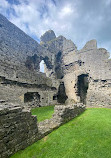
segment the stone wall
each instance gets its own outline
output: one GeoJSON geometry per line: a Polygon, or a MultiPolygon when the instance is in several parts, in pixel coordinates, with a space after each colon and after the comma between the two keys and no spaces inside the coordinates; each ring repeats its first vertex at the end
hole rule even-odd
{"type": "Polygon", "coordinates": [[[41,57],[45,58],[45,56],[49,56],[48,57],[51,63],[51,53],[43,47],[38,44],[37,41],[34,40],[26,34],[16,26],[7,20],[4,16],[0,14],[0,26],[1,24],[0,31],[0,59],[4,60],[5,61],[9,61],[12,65],[13,63],[17,64],[21,64],[25,65],[26,61],[27,61],[28,57],[33,57],[31,56],[37,57],[41,57]]]}
{"type": "Polygon", "coordinates": [[[56,105],[54,108],[54,113],[51,119],[48,120],[48,119],[39,123],[38,126],[39,132],[41,136],[42,137],[46,135],[52,131],[57,128],[61,125],[76,117],[81,114],[81,113],[85,111],[85,107],[84,105],[80,103],[81,104],[66,105],[68,106],[64,105],[56,105]]]}
{"type": "Polygon", "coordinates": [[[87,75],[88,77],[88,88],[87,92],[86,101],[87,106],[110,106],[111,104],[111,67],[109,58],[109,54],[106,49],[101,48],[97,48],[97,44],[96,40],[90,40],[84,47],[84,48],[79,51],[76,50],[72,52],[69,52],[66,56],[65,54],[63,58],[64,64],[64,78],[63,78],[66,90],[66,93],[69,99],[73,99],[76,102],[80,102],[80,95],[78,95],[78,89],[77,85],[78,81],[78,77],[81,75],[87,75]]]}
{"type": "Polygon", "coordinates": [[[46,77],[46,74],[45,73],[41,73],[36,71],[30,71],[29,69],[22,65],[23,66],[11,64],[8,62],[3,62],[1,59],[0,61],[0,76],[2,76],[6,78],[7,79],[16,81],[25,83],[38,84],[38,85],[43,84],[52,87],[50,86],[54,86],[53,83],[53,82],[50,78],[46,77]]]}
{"type": "Polygon", "coordinates": [[[36,116],[32,116],[30,112],[28,111],[22,110],[22,108],[18,107],[11,107],[8,105],[6,105],[6,109],[4,106],[4,109],[2,104],[2,108],[0,105],[0,158],[7,158],[11,155],[19,150],[26,148],[27,146],[32,144],[33,143],[37,140],[38,129],[37,125],[37,121],[36,116]]]}
{"type": "Polygon", "coordinates": [[[7,158],[11,155],[20,150],[25,148],[38,140],[42,138],[48,134],[56,128],[74,118],[80,114],[85,110],[85,106],[81,105],[83,104],[75,105],[68,105],[70,106],[59,105],[55,106],[54,111],[53,117],[49,120],[46,120],[37,124],[37,120],[36,116],[32,116],[30,112],[23,109],[21,107],[15,106],[12,104],[10,105],[5,103],[1,103],[0,106],[0,158],[7,158]]]}
{"type": "MultiPolygon", "coordinates": [[[[24,94],[28,92],[34,93],[39,92],[40,98],[40,106],[44,106],[57,103],[57,101],[53,100],[53,95],[55,95],[59,86],[59,81],[54,78],[53,79],[49,78],[51,73],[55,73],[51,70],[53,70],[53,66],[55,62],[55,55],[46,48],[40,45],[34,40],[17,27],[6,19],[3,15],[0,14],[0,67],[0,98],[9,102],[18,103],[22,104],[24,101],[24,94]],[[44,60],[45,64],[46,74],[44,73],[39,72],[40,70],[40,64],[41,60],[44,60]]],[[[56,37],[53,32],[53,34],[50,38],[50,35],[48,39],[56,37]]]]}
{"type": "MultiPolygon", "coordinates": [[[[81,50],[77,50],[77,49],[74,43],[70,40],[68,40],[62,36],[58,37],[44,43],[41,44],[55,55],[55,64],[53,68],[55,69],[55,77],[63,80],[61,81],[64,82],[66,94],[68,96],[68,100],[73,100],[73,102],[81,102],[81,96],[78,92],[78,77],[81,75],[87,75],[88,77],[88,89],[86,90],[86,94],[83,94],[82,97],[86,95],[86,97],[83,102],[84,103],[88,105],[86,106],[110,106],[111,104],[111,75],[111,61],[109,58],[109,54],[106,49],[102,48],[97,48],[97,44],[96,40],[92,40],[87,42],[85,46],[81,50]],[[98,82],[94,82],[97,81],[98,79],[98,82]]],[[[82,89],[84,92],[83,88],[82,89]]],[[[82,95],[82,90],[81,93],[82,95]]]]}
{"type": "Polygon", "coordinates": [[[97,44],[96,40],[92,40],[86,43],[86,44],[81,50],[77,50],[76,46],[71,40],[67,40],[66,38],[62,36],[56,37],[52,30],[47,31],[41,38],[41,44],[39,44],[25,33],[10,22],[3,16],[0,13],[0,72],[0,76],[6,77],[7,79],[19,82],[24,82],[28,84],[32,84],[45,85],[51,87],[55,87],[58,91],[59,83],[64,82],[66,94],[69,100],[73,100],[75,102],[81,102],[81,97],[78,92],[78,77],[81,75],[88,75],[88,87],[86,99],[86,104],[92,106],[99,105],[110,106],[111,99],[111,59],[109,59],[109,54],[106,49],[102,48],[97,48],[97,44]],[[46,74],[39,73],[40,65],[41,60],[44,60],[45,64],[45,68],[46,74]],[[97,80],[101,81],[96,83],[97,80]],[[106,81],[104,86],[104,81],[106,81]],[[106,85],[107,82],[107,87],[106,85]]]}
{"type": "MultiPolygon", "coordinates": [[[[69,57],[67,56],[69,51],[70,53],[77,49],[75,44],[70,40],[69,40],[62,36],[60,36],[58,37],[46,42],[47,43],[44,43],[41,41],[42,44],[41,45],[46,48],[47,48],[48,51],[52,53],[53,63],[52,61],[53,66],[52,70],[50,74],[51,77],[55,77],[57,79],[62,79],[64,76],[63,69],[63,65],[65,64],[63,60],[63,59],[66,54],[67,57],[65,58],[69,57]]],[[[72,58],[70,58],[70,61],[74,59],[72,58]]],[[[45,36],[46,39],[46,35],[45,35],[41,37],[44,37],[45,36]]],[[[47,36],[49,35],[47,31],[47,36]]]]}
{"type": "Polygon", "coordinates": [[[111,80],[90,80],[90,82],[87,94],[87,105],[90,106],[100,106],[111,107],[111,80]]]}
{"type": "Polygon", "coordinates": [[[51,80],[48,78],[46,78],[45,74],[43,74],[39,73],[40,69],[40,63],[43,59],[44,60],[47,70],[47,76],[51,76],[50,75],[52,71],[50,70],[53,69],[54,61],[54,54],[44,47],[43,47],[36,42],[38,41],[36,41],[30,37],[17,27],[6,19],[3,15],[0,14],[0,60],[0,76],[3,76],[9,79],[17,80],[21,81],[30,82],[34,82],[39,84],[41,82],[46,82],[49,84],[51,84],[51,80]]]}
{"type": "MultiPolygon", "coordinates": [[[[47,84],[39,84],[41,83],[34,84],[15,81],[6,79],[7,78],[1,77],[0,78],[0,100],[4,100],[8,102],[15,103],[17,103],[21,105],[22,106],[32,106],[30,107],[44,106],[57,104],[57,100],[55,100],[54,101],[53,96],[57,94],[57,89],[54,87],[47,86],[47,84]],[[24,99],[24,97],[26,93],[31,93],[29,94],[34,93],[32,94],[37,93],[38,93],[39,96],[40,94],[39,104],[35,101],[34,103],[34,101],[36,98],[34,100],[34,96],[33,95],[30,101],[30,99],[25,102],[24,99]]],[[[48,84],[51,85],[51,84],[52,83],[48,84]]]]}

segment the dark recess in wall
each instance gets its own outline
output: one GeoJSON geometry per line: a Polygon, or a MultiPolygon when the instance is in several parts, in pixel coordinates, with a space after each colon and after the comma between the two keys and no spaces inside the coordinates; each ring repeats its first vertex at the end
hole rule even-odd
{"type": "Polygon", "coordinates": [[[62,79],[64,77],[63,72],[62,65],[61,67],[62,59],[62,52],[61,54],[60,50],[56,56],[55,64],[56,66],[55,67],[55,71],[57,79],[62,79]]]}
{"type": "Polygon", "coordinates": [[[68,97],[67,96],[65,90],[64,82],[62,82],[59,87],[58,91],[57,98],[58,103],[60,103],[64,104],[68,97]]]}
{"type": "Polygon", "coordinates": [[[28,92],[24,94],[24,103],[28,103],[26,102],[30,103],[30,105],[40,106],[40,94],[39,96],[38,92],[28,92]]]}
{"type": "Polygon", "coordinates": [[[86,104],[86,99],[88,87],[89,82],[88,81],[88,75],[87,74],[83,74],[79,76],[78,77],[77,86],[78,92],[77,93],[79,97],[80,95],[80,102],[83,102],[81,103],[86,104]]]}

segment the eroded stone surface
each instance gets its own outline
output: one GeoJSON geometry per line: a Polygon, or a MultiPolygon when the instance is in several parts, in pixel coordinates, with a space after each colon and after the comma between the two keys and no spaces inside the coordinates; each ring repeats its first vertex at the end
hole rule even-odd
{"type": "Polygon", "coordinates": [[[41,36],[41,43],[45,43],[50,41],[56,38],[55,34],[53,30],[50,30],[46,32],[41,36]]]}
{"type": "Polygon", "coordinates": [[[43,121],[38,124],[38,129],[41,134],[42,135],[44,136],[51,132],[53,130],[57,128],[61,125],[65,123],[74,118],[80,114],[84,111],[85,111],[85,106],[82,104],[74,104],[76,105],[72,104],[74,105],[66,105],[68,106],[62,105],[56,105],[54,108],[54,113],[51,119],[43,121]]]}
{"type": "Polygon", "coordinates": [[[106,49],[102,48],[97,48],[97,44],[96,40],[92,40],[86,43],[82,50],[77,50],[76,45],[71,41],[62,36],[56,37],[54,32],[51,30],[47,31],[41,38],[41,43],[40,45],[34,40],[14,25],[8,21],[5,17],[0,14],[0,146],[1,158],[10,157],[8,156],[12,154],[21,149],[23,149],[37,140],[40,139],[62,124],[70,120],[78,115],[86,109],[83,103],[90,106],[102,106],[111,107],[111,60],[109,60],[109,54],[106,49]],[[54,115],[50,120],[46,120],[42,122],[37,125],[36,117],[32,116],[30,112],[21,108],[24,107],[26,109],[30,107],[45,106],[49,105],[58,104],[58,102],[65,105],[55,106],[54,115]],[[40,63],[43,59],[45,63],[45,73],[40,73],[40,63]],[[83,102],[81,103],[75,104],[79,102],[83,102]],[[17,104],[15,107],[15,103],[17,104]]]}
{"type": "Polygon", "coordinates": [[[21,149],[23,149],[35,142],[37,139],[38,133],[37,120],[36,116],[32,116],[30,112],[22,109],[21,107],[17,107],[13,105],[14,106],[7,104],[9,105],[4,104],[6,105],[1,104],[3,105],[0,105],[0,147],[0,158],[7,158],[14,153],[21,149]]]}
{"type": "Polygon", "coordinates": [[[96,41],[89,41],[84,48],[79,51],[75,52],[76,53],[71,54],[70,58],[73,58],[73,62],[69,62],[71,61],[67,59],[67,56],[64,57],[64,63],[66,63],[68,64],[64,66],[64,73],[65,71],[64,79],[64,83],[66,88],[66,92],[67,96],[71,99],[73,99],[77,102],[80,101],[80,95],[78,95],[78,86],[77,88],[78,77],[81,75],[87,75],[88,77],[88,87],[86,99],[86,103],[89,107],[90,105],[93,106],[110,106],[111,104],[111,80],[111,67],[109,58],[109,54],[106,49],[100,48],[96,48],[96,41]],[[90,47],[88,46],[91,46],[91,49],[89,49],[90,47]]]}
{"type": "MultiPolygon", "coordinates": [[[[56,92],[53,92],[54,96],[53,97],[58,96],[58,89],[61,82],[64,83],[66,95],[68,100],[72,100],[75,102],[81,102],[81,100],[87,100],[83,102],[88,105],[111,106],[111,85],[110,87],[111,81],[111,60],[109,60],[109,54],[106,49],[102,48],[97,48],[97,41],[95,40],[88,41],[85,46],[81,50],[77,50],[76,46],[71,40],[67,40],[66,38],[62,36],[56,37],[54,32],[51,30],[47,31],[41,38],[41,43],[40,45],[19,29],[14,25],[7,20],[4,16],[0,15],[0,58],[0,76],[5,78],[9,80],[20,82],[20,83],[33,84],[32,88],[30,90],[34,93],[33,86],[37,84],[45,88],[47,93],[47,87],[51,87],[56,89],[56,92]],[[85,99],[81,99],[83,95],[81,96],[82,92],[84,88],[79,88],[78,79],[82,75],[88,75],[88,86],[85,99]],[[41,59],[45,61],[45,71],[46,75],[39,72],[41,59]]],[[[52,98],[53,95],[48,96],[52,98]]],[[[38,92],[37,88],[35,92],[38,92]]],[[[1,97],[0,99],[6,99],[1,97]]],[[[1,83],[1,88],[3,85],[1,83]]]]}
{"type": "Polygon", "coordinates": [[[11,155],[20,150],[25,148],[38,140],[42,138],[48,134],[56,128],[57,128],[62,124],[63,124],[68,121],[77,116],[85,110],[85,106],[81,105],[64,106],[64,105],[55,106],[54,110],[54,114],[52,118],[50,120],[46,120],[37,124],[37,120],[36,116],[32,116],[30,111],[23,109],[17,105],[13,104],[14,105],[10,104],[4,103],[6,104],[0,104],[0,158],[7,158],[11,155]]]}

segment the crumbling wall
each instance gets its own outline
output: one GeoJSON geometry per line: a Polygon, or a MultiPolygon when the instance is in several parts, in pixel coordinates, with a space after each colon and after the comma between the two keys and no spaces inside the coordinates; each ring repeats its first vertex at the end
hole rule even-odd
{"type": "Polygon", "coordinates": [[[1,103],[3,104],[0,104],[0,158],[7,158],[11,155],[20,150],[25,148],[43,137],[48,134],[56,128],[74,118],[80,114],[85,110],[85,106],[84,106],[81,104],[77,105],[73,105],[65,106],[63,105],[55,106],[54,111],[53,117],[49,120],[46,120],[37,124],[37,120],[36,116],[32,116],[30,112],[25,110],[20,107],[13,106],[5,103],[6,104],[1,103]]]}
{"type": "Polygon", "coordinates": [[[57,89],[54,87],[50,87],[45,84],[31,84],[22,82],[12,81],[14,80],[9,80],[3,77],[0,77],[0,100],[4,100],[8,102],[14,103],[18,103],[22,106],[28,106],[32,107],[43,106],[52,105],[57,103],[57,100],[53,100],[53,96],[57,93],[57,89]],[[26,93],[30,93],[30,94],[34,93],[38,93],[40,96],[40,100],[39,104],[35,101],[33,100],[35,100],[33,97],[32,101],[29,101],[25,102],[24,97],[26,93]]]}
{"type": "Polygon", "coordinates": [[[111,89],[110,85],[111,81],[111,60],[107,59],[109,58],[109,54],[106,49],[102,48],[97,48],[97,44],[96,40],[92,40],[86,43],[86,44],[82,49],[78,51],[74,43],[70,40],[68,40],[62,36],[53,39],[42,44],[45,47],[54,54],[55,54],[55,61],[56,61],[54,66],[55,72],[55,77],[63,80],[60,81],[64,82],[66,94],[68,96],[68,100],[73,100],[73,102],[81,102],[81,101],[89,106],[91,105],[96,106],[94,105],[108,106],[110,105],[111,99],[110,100],[111,93],[111,89]],[[83,95],[81,91],[81,94],[78,93],[78,85],[77,87],[78,81],[78,77],[82,75],[87,75],[88,77],[88,89],[86,86],[86,94],[85,99],[81,99],[83,95]],[[104,85],[104,81],[103,83],[102,81],[100,86],[98,81],[98,86],[96,86],[95,81],[96,80],[106,80],[107,84],[107,88],[106,89],[104,85]]]}
{"type": "Polygon", "coordinates": [[[0,107],[0,158],[7,158],[11,155],[19,150],[26,148],[27,146],[32,144],[33,143],[37,140],[38,133],[37,120],[36,116],[32,116],[30,112],[28,111],[22,110],[22,108],[18,107],[11,107],[7,105],[6,108],[0,107]]]}
{"type": "Polygon", "coordinates": [[[90,82],[87,95],[87,105],[90,106],[101,106],[110,107],[111,105],[111,80],[91,80],[90,78],[90,82]]]}
{"type": "MultiPolygon", "coordinates": [[[[75,44],[70,40],[68,40],[64,37],[62,36],[58,36],[60,37],[54,38],[52,40],[44,42],[45,41],[41,41],[41,45],[46,48],[48,48],[46,49],[52,53],[52,62],[53,66],[52,70],[50,74],[50,77],[55,77],[57,79],[62,79],[64,77],[64,73],[63,68],[64,63],[63,59],[66,54],[67,57],[68,52],[72,52],[77,49],[75,44]]],[[[48,31],[46,35],[45,33],[42,37],[43,39],[45,35],[45,39],[47,37],[48,40],[50,33],[48,35],[48,31]]],[[[72,59],[70,58],[69,60],[71,61],[72,59]]]]}
{"type": "Polygon", "coordinates": [[[80,102],[80,97],[77,92],[78,90],[77,88],[78,76],[83,75],[83,74],[88,75],[88,80],[89,84],[87,92],[86,104],[89,106],[97,106],[95,105],[104,106],[110,106],[111,100],[111,75],[111,67],[109,58],[109,54],[106,49],[101,48],[97,49],[97,44],[95,40],[91,40],[93,41],[89,41],[84,47],[84,48],[79,51],[77,51],[69,52],[67,56],[66,54],[63,59],[64,63],[64,74],[65,72],[64,78],[64,82],[66,89],[66,93],[69,99],[74,99],[76,103],[77,102],[80,102]],[[69,60],[70,58],[71,60],[71,61],[69,60]]]}
{"type": "MultiPolygon", "coordinates": [[[[29,79],[30,77],[32,74],[36,76],[36,72],[40,70],[40,65],[41,60],[44,60],[49,71],[53,68],[53,57],[52,53],[48,51],[45,47],[43,47],[37,43],[38,42],[34,40],[13,24],[7,20],[4,16],[0,14],[0,26],[1,24],[0,31],[0,71],[0,75],[3,76],[11,78],[13,77],[15,78],[20,76],[20,73],[22,73],[21,78],[25,76],[29,79]],[[28,70],[30,70],[29,73],[29,75],[27,75],[28,70]],[[24,73],[21,72],[23,69],[24,73]]],[[[32,79],[33,81],[32,76],[31,78],[32,79]]]]}
{"type": "Polygon", "coordinates": [[[28,70],[25,66],[20,67],[22,66],[18,65],[20,66],[12,64],[11,66],[11,64],[6,62],[0,61],[0,76],[2,76],[6,78],[7,79],[21,82],[25,83],[38,84],[38,85],[41,84],[46,84],[48,86],[52,86],[52,84],[53,84],[51,79],[47,77],[46,76],[44,73],[41,73],[36,71],[32,71],[28,70]]]}
{"type": "MultiPolygon", "coordinates": [[[[40,98],[40,106],[44,106],[57,103],[57,101],[53,100],[53,95],[55,94],[55,90],[58,89],[59,85],[59,81],[49,78],[54,71],[52,71],[54,66],[53,66],[55,62],[55,55],[46,48],[40,45],[34,40],[13,24],[6,19],[5,17],[0,14],[0,67],[0,75],[5,81],[5,83],[1,82],[0,83],[0,98],[13,103],[17,102],[22,104],[24,99],[24,94],[28,92],[39,92],[41,97],[40,98]],[[40,64],[41,60],[44,60],[46,67],[45,66],[46,73],[40,73],[40,64]]],[[[53,32],[53,36],[49,36],[49,39],[55,38],[56,37],[53,32]]],[[[48,40],[46,37],[45,40],[48,40]]]]}
{"type": "Polygon", "coordinates": [[[64,82],[67,97],[75,102],[80,102],[82,97],[78,95],[78,91],[77,87],[78,77],[83,74],[88,75],[89,85],[87,92],[86,100],[86,104],[91,105],[93,104],[104,105],[106,104],[105,99],[101,101],[101,96],[105,96],[106,100],[108,100],[107,105],[109,105],[111,92],[111,86],[110,88],[111,78],[111,60],[109,60],[109,54],[106,49],[102,48],[97,48],[97,44],[96,40],[92,40],[86,43],[86,44],[82,49],[78,51],[76,46],[71,40],[67,40],[66,38],[62,36],[56,37],[52,30],[47,31],[41,38],[41,46],[35,41],[14,25],[8,21],[5,17],[0,14],[0,60],[1,58],[0,65],[0,76],[2,76],[12,80],[21,82],[37,84],[43,84],[54,87],[58,89],[60,81],[64,82]],[[41,60],[44,60],[46,66],[45,68],[46,74],[36,73],[40,70],[40,65],[41,60]],[[103,82],[99,83],[98,81],[98,89],[96,87],[95,79],[100,81],[105,80],[108,84],[106,89],[103,82]],[[94,93],[95,95],[95,101],[90,104],[90,98],[94,98],[94,93]],[[52,80],[48,78],[47,77],[53,78],[52,80]],[[100,102],[97,101],[100,100],[100,102]]]}
{"type": "Polygon", "coordinates": [[[23,64],[24,65],[26,61],[28,56],[32,56],[37,55],[39,57],[45,57],[45,56],[49,57],[50,62],[51,60],[51,53],[43,47],[38,44],[37,41],[34,40],[26,34],[16,26],[7,20],[4,16],[0,14],[0,23],[2,27],[0,27],[0,59],[8,61],[10,61],[10,63],[21,64],[23,64]]]}
{"type": "Polygon", "coordinates": [[[51,119],[47,120],[49,119],[43,121],[39,123],[38,122],[38,126],[39,132],[42,137],[46,135],[52,131],[57,128],[61,125],[67,122],[81,114],[81,113],[85,111],[85,106],[82,104],[74,104],[72,105],[56,105],[54,108],[54,113],[51,119]]]}

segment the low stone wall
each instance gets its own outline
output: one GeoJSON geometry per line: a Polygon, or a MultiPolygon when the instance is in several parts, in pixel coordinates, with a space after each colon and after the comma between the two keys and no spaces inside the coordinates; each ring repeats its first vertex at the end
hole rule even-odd
{"type": "Polygon", "coordinates": [[[4,108],[6,107],[2,108],[0,106],[0,158],[6,158],[13,154],[14,153],[20,150],[25,148],[33,143],[37,140],[38,127],[37,126],[37,120],[36,116],[32,116],[30,112],[28,111],[22,110],[22,108],[20,107],[13,107],[8,106],[8,107],[4,108]]]}
{"type": "Polygon", "coordinates": [[[57,128],[61,125],[69,121],[74,118],[80,114],[85,111],[85,106],[81,103],[77,103],[79,104],[71,105],[56,105],[54,109],[54,113],[51,119],[47,120],[49,119],[43,121],[39,123],[38,122],[39,137],[43,137],[52,131],[57,128]]]}
{"type": "Polygon", "coordinates": [[[54,109],[54,113],[52,118],[48,120],[46,120],[37,124],[37,121],[36,116],[32,116],[30,111],[27,111],[23,109],[20,107],[12,107],[12,105],[3,105],[3,102],[1,106],[0,104],[0,158],[7,158],[11,155],[20,150],[25,148],[38,140],[42,138],[61,125],[67,122],[77,116],[85,110],[85,106],[81,105],[83,104],[73,105],[67,105],[69,106],[61,105],[56,105],[54,109]]]}

